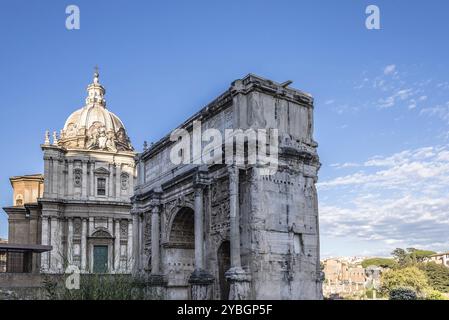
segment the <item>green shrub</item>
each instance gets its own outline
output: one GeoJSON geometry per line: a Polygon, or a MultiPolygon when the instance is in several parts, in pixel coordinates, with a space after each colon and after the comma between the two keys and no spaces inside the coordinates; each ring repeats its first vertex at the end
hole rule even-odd
{"type": "Polygon", "coordinates": [[[441,292],[437,290],[431,289],[425,291],[425,299],[428,300],[447,300],[447,297],[441,292]]]}
{"type": "Polygon", "coordinates": [[[449,268],[445,266],[440,264],[436,264],[434,261],[429,263],[420,264],[419,268],[424,271],[432,288],[439,291],[449,293],[449,268]]]}
{"type": "Polygon", "coordinates": [[[392,300],[417,300],[417,295],[416,291],[412,288],[408,287],[395,287],[397,288],[392,288],[389,292],[389,299],[392,300]]]}
{"type": "Polygon", "coordinates": [[[146,284],[144,280],[136,279],[129,275],[107,275],[85,274],[80,276],[80,288],[71,290],[67,289],[63,281],[57,281],[49,277],[45,277],[43,283],[43,287],[46,293],[48,299],[55,300],[131,300],[154,299],[160,298],[147,289],[146,284]]]}
{"type": "Polygon", "coordinates": [[[389,295],[391,290],[397,288],[410,288],[414,290],[414,292],[420,296],[424,295],[424,291],[430,289],[426,275],[424,272],[416,267],[407,267],[400,269],[390,270],[382,274],[381,280],[382,286],[382,292],[389,295]]]}

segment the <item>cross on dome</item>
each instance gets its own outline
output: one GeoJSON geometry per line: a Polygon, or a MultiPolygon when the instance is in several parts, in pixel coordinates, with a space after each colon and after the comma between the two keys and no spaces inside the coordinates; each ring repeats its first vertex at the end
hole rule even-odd
{"type": "Polygon", "coordinates": [[[99,84],[99,70],[98,66],[95,66],[94,69],[95,70],[94,75],[94,84],[99,84]]]}

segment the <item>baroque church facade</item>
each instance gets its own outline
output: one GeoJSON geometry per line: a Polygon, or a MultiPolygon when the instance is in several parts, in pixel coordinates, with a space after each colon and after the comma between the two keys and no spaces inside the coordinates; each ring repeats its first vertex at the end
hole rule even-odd
{"type": "Polygon", "coordinates": [[[45,135],[45,141],[41,146],[44,157],[44,174],[10,178],[14,191],[14,206],[3,209],[8,213],[9,227],[9,242],[27,251],[30,246],[36,250],[43,249],[40,254],[32,252],[32,261],[23,270],[46,273],[63,273],[69,265],[77,266],[81,273],[131,273],[133,266],[133,225],[130,211],[136,173],[135,166],[135,153],[121,120],[106,108],[105,89],[99,82],[99,73],[95,72],[93,82],[87,88],[87,97],[84,106],[70,115],[59,135],[55,131],[51,138],[48,130],[45,135]]]}
{"type": "Polygon", "coordinates": [[[52,143],[48,130],[42,148],[44,156],[44,194],[39,200],[41,245],[52,245],[52,251],[41,253],[41,271],[51,273],[62,273],[67,265],[76,265],[82,273],[131,273],[133,263],[133,227],[130,211],[131,206],[130,199],[133,194],[134,182],[136,177],[134,160],[135,154],[123,124],[120,119],[106,108],[105,89],[99,82],[99,73],[95,72],[93,82],[87,88],[88,95],[85,102],[85,106],[70,115],[58,137],[54,132],[52,143]]]}

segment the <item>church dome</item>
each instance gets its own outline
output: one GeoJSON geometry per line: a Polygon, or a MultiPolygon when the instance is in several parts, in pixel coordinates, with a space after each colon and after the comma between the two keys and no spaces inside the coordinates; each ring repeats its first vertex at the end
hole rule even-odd
{"type": "Polygon", "coordinates": [[[133,151],[133,148],[127,135],[126,130],[121,120],[113,113],[106,108],[106,103],[104,96],[106,92],[104,87],[99,82],[99,74],[95,71],[93,83],[88,86],[87,90],[88,94],[85,106],[71,114],[66,121],[57,145],[70,149],[77,149],[102,150],[115,152],[118,151],[133,151]]]}

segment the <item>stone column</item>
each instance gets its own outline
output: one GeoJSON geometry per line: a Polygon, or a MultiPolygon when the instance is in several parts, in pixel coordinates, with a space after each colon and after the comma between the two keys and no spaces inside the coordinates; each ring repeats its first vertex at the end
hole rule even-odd
{"type": "Polygon", "coordinates": [[[67,243],[67,260],[69,265],[71,265],[73,262],[73,218],[69,217],[71,218],[68,218],[68,224],[67,243]]]}
{"type": "Polygon", "coordinates": [[[114,269],[116,273],[118,273],[120,268],[120,221],[121,220],[117,219],[115,221],[115,234],[114,253],[114,269]]]}
{"type": "Polygon", "coordinates": [[[50,256],[50,271],[54,273],[55,273],[59,270],[60,264],[60,257],[62,254],[62,249],[60,245],[61,241],[60,242],[59,226],[59,222],[57,217],[51,217],[50,220],[50,228],[51,244],[52,248],[50,256]]]}
{"type": "Polygon", "coordinates": [[[57,170],[57,166],[58,160],[54,158],[52,158],[51,163],[51,180],[52,178],[51,189],[52,196],[53,198],[57,198],[58,189],[57,191],[58,186],[57,181],[58,177],[57,170]]]}
{"type": "Polygon", "coordinates": [[[68,196],[71,198],[73,198],[73,187],[74,183],[73,176],[73,162],[72,160],[68,160],[68,196]]]}
{"type": "Polygon", "coordinates": [[[192,300],[209,300],[212,296],[211,288],[214,278],[204,268],[204,226],[203,193],[204,184],[200,182],[201,178],[198,173],[194,187],[194,221],[195,243],[195,269],[189,278],[189,282],[191,285],[191,296],[192,300]]]}
{"type": "Polygon", "coordinates": [[[241,267],[240,246],[239,214],[239,171],[236,166],[232,166],[228,168],[229,176],[229,184],[230,218],[230,231],[231,261],[231,267],[241,267]]]}
{"type": "Polygon", "coordinates": [[[128,234],[127,253],[127,270],[128,272],[132,272],[133,260],[133,249],[132,251],[133,245],[133,222],[132,220],[128,220],[128,234]]]}
{"type": "Polygon", "coordinates": [[[87,196],[87,177],[88,179],[87,170],[87,161],[83,160],[82,163],[82,197],[84,200],[87,196]]]}
{"type": "Polygon", "coordinates": [[[202,270],[204,269],[203,256],[203,247],[204,245],[203,240],[204,235],[203,216],[203,190],[201,185],[195,187],[194,196],[194,225],[195,247],[195,269],[202,270]]]}
{"type": "Polygon", "coordinates": [[[96,194],[95,185],[95,180],[94,182],[95,176],[94,172],[95,168],[95,161],[91,161],[90,166],[90,196],[94,198],[96,194]]]}
{"type": "Polygon", "coordinates": [[[83,272],[83,273],[87,271],[87,245],[86,247],[87,241],[87,220],[86,218],[82,218],[82,224],[81,243],[81,272],[83,272]]]}
{"type": "Polygon", "coordinates": [[[63,187],[62,183],[63,179],[63,171],[62,160],[60,159],[56,159],[55,162],[56,167],[54,171],[55,171],[56,181],[56,187],[55,194],[57,198],[60,198],[63,194],[63,187]]]}
{"type": "MultiPolygon", "coordinates": [[[[41,240],[42,245],[49,245],[48,228],[48,217],[46,216],[42,216],[41,240]]],[[[49,268],[49,252],[43,252],[41,258],[41,267],[44,272],[47,272],[49,268]]]]}
{"type": "MultiPolygon", "coordinates": [[[[152,208],[151,213],[151,274],[148,280],[146,291],[151,297],[155,295],[159,296],[164,297],[166,292],[167,279],[160,271],[160,236],[160,203],[157,197],[151,200],[151,204],[152,208]]],[[[142,232],[145,228],[144,226],[141,228],[142,232]]],[[[144,244],[142,241],[142,247],[144,244]]]]}
{"type": "Polygon", "coordinates": [[[139,268],[140,272],[144,272],[144,230],[145,226],[144,221],[144,215],[143,213],[139,213],[138,220],[139,218],[139,268]]]}
{"type": "Polygon", "coordinates": [[[160,273],[160,231],[159,206],[155,205],[152,209],[151,224],[151,251],[152,249],[151,255],[152,259],[151,260],[151,274],[156,275],[160,273]]]}
{"type": "Polygon", "coordinates": [[[139,250],[140,242],[139,244],[140,238],[139,234],[140,230],[138,214],[137,212],[132,212],[133,234],[132,258],[133,260],[132,269],[133,267],[133,273],[138,273],[139,271],[139,266],[140,260],[139,256],[140,248],[139,250]]]}
{"type": "Polygon", "coordinates": [[[44,155],[44,176],[49,178],[45,179],[44,180],[44,197],[47,198],[49,197],[51,189],[51,180],[50,165],[50,161],[49,157],[44,155]]]}
{"type": "Polygon", "coordinates": [[[109,171],[110,171],[109,175],[108,188],[108,198],[110,199],[114,198],[114,192],[115,188],[114,179],[114,166],[115,165],[111,164],[109,166],[109,171]]]}
{"type": "Polygon", "coordinates": [[[231,262],[231,268],[224,274],[230,283],[229,300],[242,300],[249,299],[250,291],[250,277],[248,273],[243,270],[241,266],[240,247],[240,232],[239,197],[239,169],[235,164],[228,167],[229,178],[230,224],[230,240],[231,262]]]}
{"type": "Polygon", "coordinates": [[[117,164],[116,169],[116,175],[115,192],[115,196],[118,201],[120,199],[121,191],[121,164],[117,164]]]}

